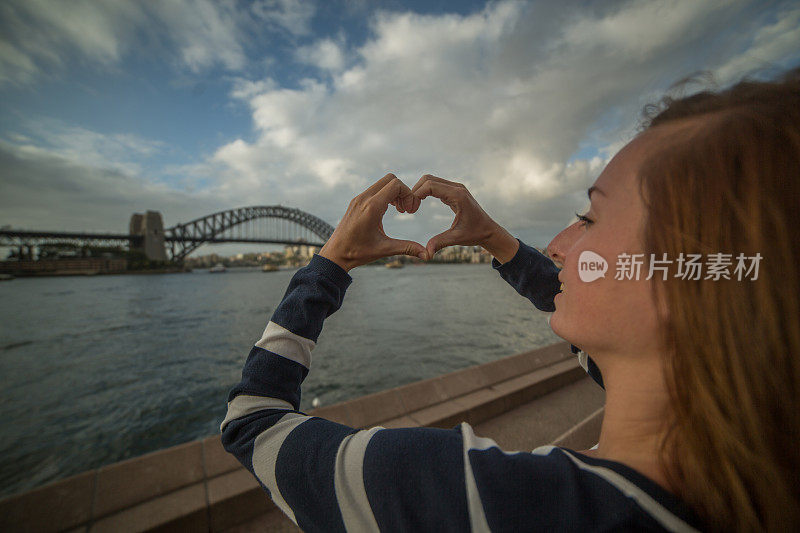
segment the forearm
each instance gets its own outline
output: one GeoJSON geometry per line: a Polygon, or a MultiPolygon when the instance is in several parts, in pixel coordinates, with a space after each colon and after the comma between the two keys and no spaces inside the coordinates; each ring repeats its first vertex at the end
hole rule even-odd
{"type": "Polygon", "coordinates": [[[307,375],[311,360],[311,353],[321,332],[324,319],[340,307],[346,290],[352,280],[348,274],[327,259],[315,255],[307,266],[298,270],[292,278],[282,300],[276,309],[261,338],[252,349],[244,366],[241,382],[230,392],[229,401],[242,394],[271,397],[288,403],[295,409],[299,409],[300,395],[300,384],[307,375]]]}
{"type": "MultiPolygon", "coordinates": [[[[502,263],[496,255],[492,262],[493,268],[499,272],[502,278],[515,288],[519,294],[527,298],[540,310],[551,312],[555,310],[553,299],[560,289],[560,283],[558,279],[559,269],[550,259],[535,249],[516,239],[517,243],[517,249],[514,256],[502,263]]],[[[510,249],[506,239],[506,250],[510,249]]]]}
{"type": "Polygon", "coordinates": [[[488,239],[482,245],[498,262],[505,263],[511,260],[517,253],[519,246],[519,241],[501,226],[498,225],[491,233],[488,239]]]}

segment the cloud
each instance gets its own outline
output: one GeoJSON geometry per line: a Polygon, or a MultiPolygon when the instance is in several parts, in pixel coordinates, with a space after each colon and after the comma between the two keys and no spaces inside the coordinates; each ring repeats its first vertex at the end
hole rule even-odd
{"type": "Polygon", "coordinates": [[[69,65],[86,64],[103,68],[118,68],[125,58],[137,55],[142,58],[157,57],[171,58],[176,67],[195,73],[216,67],[231,71],[243,70],[248,63],[247,48],[254,43],[264,43],[274,32],[287,32],[292,35],[307,35],[310,31],[310,22],[316,12],[313,3],[296,0],[280,0],[256,2],[251,4],[240,2],[218,2],[211,0],[172,0],[168,2],[96,2],[88,0],[77,0],[69,2],[48,2],[44,0],[7,0],[0,4],[0,84],[26,85],[45,77],[63,74],[69,65]]]}
{"type": "Polygon", "coordinates": [[[135,175],[141,172],[140,162],[166,149],[164,143],[125,133],[102,134],[83,128],[69,125],[53,119],[29,119],[20,125],[28,135],[12,132],[5,135],[9,143],[6,148],[16,150],[19,154],[38,155],[46,154],[59,158],[70,165],[80,165],[118,171],[128,174],[135,175]]]}
{"type": "Polygon", "coordinates": [[[252,8],[253,13],[263,20],[283,29],[296,36],[301,36],[311,34],[311,21],[315,13],[315,8],[314,3],[309,0],[263,0],[254,4],[252,8]]]}
{"type": "MultiPolygon", "coordinates": [[[[541,244],[572,218],[572,213],[585,203],[585,191],[613,154],[633,136],[641,107],[658,98],[670,83],[698,69],[719,67],[748,46],[748,41],[768,43],[788,30],[786,23],[775,29],[752,27],[746,1],[681,1],[665,6],[661,1],[632,1],[612,3],[590,9],[575,1],[562,4],[495,2],[470,15],[424,15],[408,12],[377,11],[370,20],[370,37],[362,45],[347,51],[325,38],[297,51],[297,59],[334,72],[301,82],[298,88],[284,88],[274,79],[238,83],[231,95],[249,105],[257,138],[248,142],[241,138],[219,149],[210,162],[230,191],[296,199],[303,207],[328,220],[338,220],[350,199],[390,170],[412,185],[427,171],[466,184],[477,198],[502,224],[541,244]],[[589,138],[596,153],[585,158],[573,158],[589,138]]],[[[453,213],[427,202],[415,217],[387,218],[387,229],[405,232],[404,237],[422,239],[453,213]]],[[[772,45],[773,57],[786,53],[787,45],[772,45]]]]}
{"type": "Polygon", "coordinates": [[[796,59],[800,53],[800,6],[794,5],[785,7],[776,14],[774,22],[756,28],[750,44],[745,51],[731,58],[716,70],[718,81],[722,83],[730,83],[745,73],[761,69],[768,69],[782,63],[787,59],[796,59]]]}
{"type": "Polygon", "coordinates": [[[311,45],[301,47],[297,49],[295,56],[299,62],[309,64],[326,71],[339,71],[344,67],[345,59],[343,52],[339,44],[332,39],[328,38],[323,38],[311,45]]]}
{"type": "Polygon", "coordinates": [[[126,232],[130,214],[149,209],[161,210],[164,214],[167,224],[202,216],[219,208],[225,201],[210,194],[190,194],[127,172],[116,164],[111,167],[90,165],[58,152],[31,146],[20,146],[0,141],[0,165],[3,169],[3,179],[0,183],[0,209],[3,219],[0,224],[13,224],[16,228],[54,230],[74,230],[104,232],[126,232]]]}
{"type": "MultiPolygon", "coordinates": [[[[541,247],[572,218],[572,213],[586,205],[586,191],[610,158],[633,137],[642,105],[657,101],[671,83],[703,67],[733,80],[754,61],[796,62],[798,10],[787,3],[768,13],[743,0],[673,1],[668,8],[656,0],[632,0],[588,5],[576,0],[555,3],[499,1],[467,15],[378,10],[369,13],[367,38],[359,43],[346,34],[334,32],[309,41],[314,4],[284,1],[247,4],[214,4],[186,1],[130,14],[173,28],[175,56],[187,70],[240,65],[251,46],[253,24],[265,24],[289,43],[302,42],[281,66],[309,77],[288,83],[276,77],[246,79],[240,71],[232,80],[230,97],[234,105],[245,106],[252,119],[252,130],[217,147],[206,157],[162,170],[179,179],[170,187],[142,177],[141,168],[165,146],[121,134],[101,139],[82,129],[56,128],[49,138],[44,132],[19,131],[4,144],[5,158],[30,172],[40,169],[55,180],[57,163],[68,169],[65,185],[87,191],[90,184],[106,195],[108,182],[129,192],[133,204],[137,186],[143,190],[137,205],[153,203],[168,219],[186,211],[185,201],[202,210],[259,204],[296,206],[334,224],[342,217],[351,198],[388,172],[394,172],[411,186],[426,172],[466,184],[487,212],[521,239],[541,247]],[[203,12],[183,26],[179,19],[188,5],[203,12]],[[75,168],[94,178],[81,179],[75,168]]],[[[430,198],[415,215],[388,215],[384,223],[387,234],[422,242],[449,226],[454,216],[448,207],[430,198]]],[[[51,60],[16,46],[6,55],[1,45],[0,57],[21,72],[51,60]]],[[[118,44],[105,46],[96,60],[112,62],[130,52],[123,33],[99,32],[118,44]]]]}

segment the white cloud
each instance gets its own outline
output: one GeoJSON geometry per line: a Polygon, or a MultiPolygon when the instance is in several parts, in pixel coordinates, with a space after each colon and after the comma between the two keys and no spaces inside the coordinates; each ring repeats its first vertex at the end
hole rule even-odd
{"type": "MultiPolygon", "coordinates": [[[[281,203],[304,209],[330,222],[339,221],[352,197],[388,172],[394,172],[411,187],[424,172],[465,183],[488,212],[519,237],[541,246],[585,204],[586,190],[612,155],[632,137],[641,106],[656,100],[673,81],[704,67],[733,78],[755,57],[773,61],[796,55],[798,10],[785,8],[777,20],[752,15],[759,5],[738,0],[676,0],[665,10],[663,1],[643,0],[598,4],[587,10],[585,2],[557,2],[493,2],[469,16],[380,11],[369,18],[369,37],[357,47],[343,34],[321,37],[294,51],[293,60],[320,68],[315,77],[285,87],[278,79],[233,79],[231,99],[249,107],[254,130],[217,148],[206,160],[168,169],[199,191],[190,198],[212,197],[226,206],[281,203]]],[[[242,20],[248,13],[292,42],[307,42],[315,6],[287,0],[256,3],[236,12],[227,4],[191,3],[205,11],[182,26],[179,18],[188,0],[161,10],[156,18],[174,29],[181,62],[189,69],[239,65],[247,46],[239,34],[254,23],[242,20]]],[[[131,177],[150,150],[161,149],[140,139],[110,137],[104,145],[87,132],[76,131],[73,145],[65,139],[52,140],[38,158],[55,157],[78,164],[78,153],[93,166],[131,177]]],[[[418,213],[386,216],[385,227],[388,234],[423,241],[449,226],[454,214],[445,206],[428,199],[418,213]]],[[[44,61],[41,56],[5,54],[0,47],[0,56],[24,73],[27,58],[44,61]]],[[[119,43],[115,53],[125,55],[127,49],[119,43]]],[[[114,58],[110,46],[103,57],[114,58]]]]}
{"type": "Polygon", "coordinates": [[[296,0],[278,0],[257,2],[253,4],[207,0],[172,0],[168,2],[98,2],[87,0],[77,0],[69,2],[50,2],[43,0],[5,0],[0,6],[0,84],[28,84],[41,78],[61,74],[71,63],[87,63],[107,68],[117,68],[126,57],[135,55],[172,57],[178,67],[196,73],[214,67],[220,67],[229,71],[243,70],[249,61],[245,49],[248,43],[265,41],[270,33],[286,31],[294,35],[307,35],[310,31],[310,22],[316,12],[313,3],[296,0]]]}
{"type": "Polygon", "coordinates": [[[312,65],[326,71],[339,71],[344,67],[345,61],[345,56],[339,44],[332,39],[328,38],[324,38],[310,45],[298,48],[295,55],[299,62],[312,65]]]}
{"type": "Polygon", "coordinates": [[[12,132],[6,136],[10,142],[6,149],[14,148],[18,154],[25,154],[30,157],[54,157],[72,166],[86,166],[119,172],[131,175],[141,174],[141,162],[166,148],[163,143],[126,133],[101,134],[84,128],[71,126],[59,121],[50,119],[28,119],[22,126],[29,135],[12,132]]]}
{"type": "Polygon", "coordinates": [[[716,71],[718,79],[721,83],[729,83],[743,74],[754,70],[772,67],[793,56],[797,57],[800,46],[800,6],[794,5],[781,10],[777,15],[775,22],[757,29],[750,45],[744,52],[731,58],[716,71]]]}
{"type": "Polygon", "coordinates": [[[3,178],[0,182],[0,212],[3,218],[0,224],[13,224],[16,228],[54,230],[75,230],[105,232],[126,232],[131,213],[151,209],[161,210],[165,217],[165,223],[169,225],[181,220],[188,220],[230,206],[225,197],[208,192],[190,194],[145,177],[127,172],[123,165],[95,165],[90,161],[82,161],[72,153],[30,145],[18,145],[0,141],[0,165],[3,169],[3,178]]]}
{"type": "MultiPolygon", "coordinates": [[[[340,217],[352,197],[390,170],[412,185],[426,172],[465,183],[489,212],[505,225],[542,244],[585,203],[585,191],[613,154],[633,136],[641,105],[657,99],[670,83],[699,68],[712,68],[732,58],[755,33],[753,46],[770,47],[773,56],[787,53],[789,22],[760,30],[749,25],[748,4],[740,0],[699,2],[679,0],[666,7],[663,2],[639,0],[610,4],[590,10],[580,6],[495,1],[471,16],[378,12],[371,18],[371,37],[347,59],[334,41],[324,39],[297,51],[297,58],[332,73],[332,77],[304,81],[298,89],[281,88],[273,79],[238,85],[232,96],[249,104],[258,138],[250,143],[241,139],[220,148],[212,162],[224,182],[248,196],[267,189],[269,195],[296,199],[295,204],[331,221],[340,217]],[[596,154],[584,159],[571,159],[588,138],[593,139],[596,154]],[[710,50],[704,64],[697,56],[697,49],[710,50]],[[731,24],[747,29],[738,34],[731,24]],[[706,44],[716,38],[717,49],[706,44]]],[[[415,216],[387,217],[387,231],[404,231],[407,238],[422,239],[453,214],[426,203],[415,216]]]]}

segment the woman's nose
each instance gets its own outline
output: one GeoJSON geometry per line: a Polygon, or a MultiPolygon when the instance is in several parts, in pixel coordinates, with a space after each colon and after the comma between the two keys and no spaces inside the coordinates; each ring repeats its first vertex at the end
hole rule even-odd
{"type": "Polygon", "coordinates": [[[547,245],[546,250],[547,254],[551,259],[559,268],[563,268],[566,255],[575,242],[579,235],[580,223],[578,220],[563,230],[547,245]]]}

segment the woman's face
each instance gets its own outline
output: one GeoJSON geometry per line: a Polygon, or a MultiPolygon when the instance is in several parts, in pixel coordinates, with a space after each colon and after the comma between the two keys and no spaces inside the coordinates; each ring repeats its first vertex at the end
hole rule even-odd
{"type": "Polygon", "coordinates": [[[643,260],[638,280],[616,279],[618,256],[622,254],[643,254],[643,246],[641,237],[645,215],[643,202],[640,196],[637,169],[654,136],[648,131],[636,138],[622,149],[610,162],[589,190],[591,203],[589,211],[585,214],[592,222],[578,221],[558,234],[548,246],[547,251],[553,260],[564,264],[559,277],[563,284],[562,292],[555,297],[555,310],[549,323],[555,333],[591,354],[612,353],[642,354],[657,349],[657,314],[650,281],[645,281],[649,271],[643,260]],[[605,276],[591,281],[582,281],[579,275],[579,259],[584,251],[594,252],[609,264],[605,276]]]}

